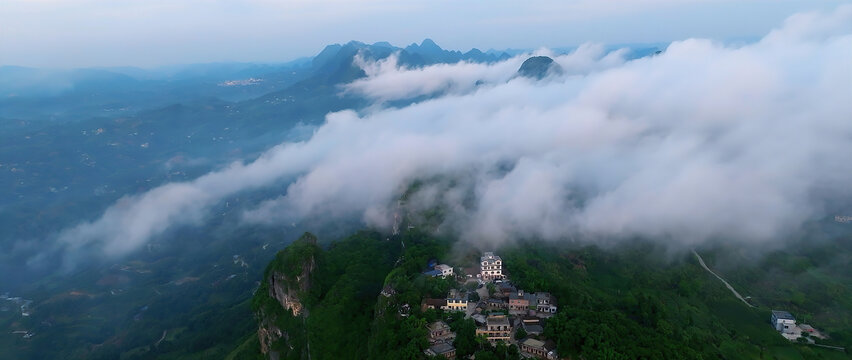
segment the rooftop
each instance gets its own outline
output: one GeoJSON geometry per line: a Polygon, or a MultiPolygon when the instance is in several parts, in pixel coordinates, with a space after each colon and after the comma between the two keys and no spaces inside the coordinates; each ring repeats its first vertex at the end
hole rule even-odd
{"type": "Polygon", "coordinates": [[[517,288],[509,282],[507,281],[501,282],[503,283],[498,284],[498,286],[501,290],[502,291],[504,290],[517,291],[517,288]]]}
{"type": "Polygon", "coordinates": [[[458,289],[451,289],[448,294],[447,299],[457,299],[466,300],[468,299],[468,295],[466,292],[457,290],[458,289]]]}
{"type": "Polygon", "coordinates": [[[540,334],[543,332],[543,328],[541,325],[533,324],[524,324],[523,327],[526,332],[532,334],[540,334]]]}
{"type": "Polygon", "coordinates": [[[772,313],[775,318],[780,319],[791,320],[795,320],[795,318],[790,313],[786,311],[776,310],[772,310],[772,313]]]}
{"type": "Polygon", "coordinates": [[[545,343],[541,341],[532,338],[528,338],[521,342],[525,345],[532,347],[543,349],[545,349],[545,343]]]}
{"type": "Polygon", "coordinates": [[[431,331],[435,331],[449,328],[449,326],[443,321],[437,321],[428,325],[429,330],[431,331]]]}
{"type": "Polygon", "coordinates": [[[501,260],[500,256],[494,255],[494,253],[492,252],[485,252],[481,258],[480,262],[488,260],[501,260]]]}
{"type": "Polygon", "coordinates": [[[431,276],[437,276],[441,275],[441,271],[436,269],[437,270],[431,270],[423,272],[424,275],[431,276]]]}
{"type": "Polygon", "coordinates": [[[446,304],[446,299],[425,298],[423,301],[424,306],[425,305],[431,305],[437,307],[445,306],[446,304]]]}
{"type": "Polygon", "coordinates": [[[439,354],[444,354],[451,351],[455,350],[453,346],[451,344],[445,343],[438,343],[438,344],[431,346],[429,349],[433,351],[434,353],[439,354]]]}
{"type": "Polygon", "coordinates": [[[504,315],[492,315],[487,317],[486,321],[489,326],[493,325],[498,326],[509,326],[509,322],[508,318],[504,315]]]}
{"type": "Polygon", "coordinates": [[[529,301],[531,304],[536,303],[536,294],[532,294],[524,292],[521,290],[517,292],[512,292],[509,296],[511,300],[525,299],[529,301]]]}

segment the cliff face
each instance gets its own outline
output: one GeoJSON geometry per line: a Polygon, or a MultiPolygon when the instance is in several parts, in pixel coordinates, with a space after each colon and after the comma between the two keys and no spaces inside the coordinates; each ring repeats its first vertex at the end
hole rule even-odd
{"type": "Polygon", "coordinates": [[[316,258],[312,256],[304,260],[301,266],[301,270],[295,279],[288,278],[288,276],[282,272],[274,270],[267,280],[269,284],[269,295],[276,300],[285,309],[291,312],[295,316],[300,316],[304,310],[304,306],[300,297],[310,290],[311,276],[316,266],[316,258]],[[295,283],[295,288],[292,284],[295,283]]]}
{"type": "MultiPolygon", "coordinates": [[[[387,237],[372,231],[362,231],[332,243],[327,248],[319,249],[313,235],[306,234],[279,253],[267,268],[260,286],[253,297],[253,306],[258,322],[257,339],[264,357],[274,359],[336,359],[365,358],[369,353],[370,325],[374,314],[364,309],[375,309],[378,299],[388,299],[380,294],[386,278],[401,255],[401,241],[386,241],[387,237]]],[[[377,359],[396,358],[400,356],[385,356],[382,351],[392,345],[379,342],[371,357],[377,359]]],[[[387,288],[388,293],[395,293],[395,289],[387,288]]],[[[388,320],[397,317],[385,316],[388,320]]]]}
{"type": "Polygon", "coordinates": [[[263,354],[273,359],[298,359],[306,357],[304,319],[307,315],[305,301],[311,289],[312,278],[317,266],[317,257],[321,251],[316,242],[316,236],[306,233],[296,241],[280,252],[267,268],[263,282],[255,295],[254,306],[259,325],[257,333],[263,354]]]}

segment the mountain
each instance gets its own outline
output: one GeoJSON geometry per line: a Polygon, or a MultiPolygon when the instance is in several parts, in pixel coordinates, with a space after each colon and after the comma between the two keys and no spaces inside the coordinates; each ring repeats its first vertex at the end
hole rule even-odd
{"type": "Polygon", "coordinates": [[[425,65],[439,63],[454,63],[459,61],[482,62],[493,62],[506,59],[511,56],[505,52],[497,53],[484,53],[478,49],[474,48],[464,54],[459,51],[452,51],[444,50],[432,40],[427,38],[422,41],[419,45],[415,43],[411,44],[404,48],[404,51],[415,56],[420,60],[419,64],[425,65]]]}
{"type": "Polygon", "coordinates": [[[552,74],[557,75],[561,74],[563,70],[559,64],[555,63],[553,59],[547,56],[535,56],[529,58],[523,62],[517,73],[521,76],[536,79],[541,79],[552,74]]]}

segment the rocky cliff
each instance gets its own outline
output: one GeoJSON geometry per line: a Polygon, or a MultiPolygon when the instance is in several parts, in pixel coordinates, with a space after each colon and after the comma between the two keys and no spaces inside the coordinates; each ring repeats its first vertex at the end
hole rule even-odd
{"type": "Polygon", "coordinates": [[[317,257],[320,253],[316,237],[310,233],[306,233],[278,254],[266,269],[263,282],[255,295],[253,303],[259,325],[257,334],[263,354],[273,359],[294,359],[305,358],[307,353],[305,337],[304,321],[307,316],[306,304],[317,265],[317,257]]]}

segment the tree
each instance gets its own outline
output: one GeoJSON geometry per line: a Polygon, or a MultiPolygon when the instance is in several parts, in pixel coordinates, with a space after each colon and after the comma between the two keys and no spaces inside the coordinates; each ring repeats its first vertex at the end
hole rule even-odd
{"type": "Polygon", "coordinates": [[[515,338],[516,340],[520,340],[524,338],[528,335],[526,331],[521,327],[520,327],[516,330],[515,334],[515,338]]]}
{"type": "Polygon", "coordinates": [[[472,319],[464,319],[462,318],[452,323],[451,326],[456,333],[456,337],[453,343],[457,353],[457,357],[462,358],[474,353],[478,347],[476,339],[476,325],[472,319]]]}

